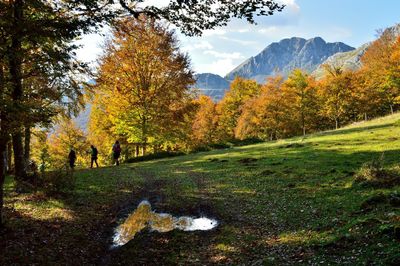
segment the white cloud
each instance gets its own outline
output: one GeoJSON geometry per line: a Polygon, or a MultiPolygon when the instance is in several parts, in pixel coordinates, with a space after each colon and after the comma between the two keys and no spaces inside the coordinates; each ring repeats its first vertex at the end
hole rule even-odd
{"type": "Polygon", "coordinates": [[[204,31],[202,36],[204,37],[208,37],[216,35],[225,35],[227,32],[227,30],[222,28],[215,28],[217,29],[209,30],[204,31]]]}
{"type": "Polygon", "coordinates": [[[209,43],[211,42],[205,41],[201,41],[201,42],[194,44],[194,48],[199,49],[213,49],[213,46],[209,43]]]}
{"type": "Polygon", "coordinates": [[[255,45],[259,42],[252,40],[248,40],[235,38],[225,37],[227,36],[222,36],[218,38],[220,38],[220,39],[230,42],[232,42],[240,44],[244,46],[253,45],[255,45]]]}
{"type": "Polygon", "coordinates": [[[201,64],[197,65],[196,69],[198,73],[214,73],[219,75],[223,77],[224,76],[232,70],[238,65],[238,62],[234,62],[234,60],[230,58],[226,58],[224,59],[220,59],[212,62],[208,64],[201,64]]]}
{"type": "Polygon", "coordinates": [[[207,55],[211,55],[217,58],[230,59],[243,59],[245,58],[242,54],[238,52],[228,53],[219,52],[212,50],[207,50],[206,52],[205,50],[203,54],[207,55]]]}

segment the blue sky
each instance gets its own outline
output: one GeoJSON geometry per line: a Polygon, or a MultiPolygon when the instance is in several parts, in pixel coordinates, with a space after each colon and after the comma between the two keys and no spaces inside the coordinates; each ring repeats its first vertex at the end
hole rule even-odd
{"type": "MultiPolygon", "coordinates": [[[[228,26],[205,32],[202,37],[188,37],[178,33],[181,44],[181,49],[189,54],[191,58],[193,69],[198,73],[208,72],[218,74],[223,76],[246,59],[257,54],[270,43],[279,41],[284,38],[297,37],[309,38],[320,36],[328,42],[340,41],[352,46],[357,47],[374,39],[378,30],[400,23],[400,0],[395,0],[279,0],[287,5],[283,12],[268,17],[264,17],[258,20],[258,25],[249,25],[246,21],[233,20],[228,26]]],[[[93,34],[83,38],[80,42],[84,47],[78,52],[78,57],[85,61],[94,61],[101,52],[102,37],[93,34]]],[[[156,0],[159,3],[165,0],[156,0]]]]}

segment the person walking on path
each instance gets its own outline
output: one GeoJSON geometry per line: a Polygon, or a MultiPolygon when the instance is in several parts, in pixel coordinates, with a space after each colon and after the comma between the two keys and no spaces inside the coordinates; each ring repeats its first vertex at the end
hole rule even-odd
{"type": "Polygon", "coordinates": [[[98,168],[98,161],[97,163],[98,156],[98,152],[97,148],[92,145],[91,146],[91,168],[93,168],[93,163],[95,163],[97,168],[98,168]]]}
{"type": "Polygon", "coordinates": [[[70,168],[73,169],[74,169],[75,165],[76,157],[76,153],[73,149],[72,147],[68,156],[70,168]]]}
{"type": "Polygon", "coordinates": [[[114,162],[117,165],[119,165],[119,158],[121,153],[121,149],[119,141],[117,140],[113,145],[112,150],[114,162]]]}

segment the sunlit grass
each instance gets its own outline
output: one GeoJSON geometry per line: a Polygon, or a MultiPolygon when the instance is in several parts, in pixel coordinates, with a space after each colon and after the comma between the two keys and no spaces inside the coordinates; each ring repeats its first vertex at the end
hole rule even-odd
{"type": "MultiPolygon", "coordinates": [[[[400,165],[400,113],[377,120],[359,123],[334,131],[324,132],[307,136],[228,149],[205,152],[167,159],[76,172],[76,188],[72,194],[62,198],[40,197],[14,193],[13,181],[9,177],[6,182],[6,207],[17,212],[24,218],[12,218],[19,226],[29,226],[30,222],[26,217],[39,221],[65,221],[71,225],[83,225],[97,221],[120,221],[122,209],[134,208],[144,198],[148,199],[157,211],[170,213],[177,216],[207,214],[220,221],[220,226],[206,234],[175,232],[161,236],[142,235],[115,255],[121,265],[140,259],[144,263],[151,258],[161,256],[171,262],[202,264],[218,263],[245,264],[250,261],[257,261],[263,264],[281,264],[301,262],[308,264],[324,263],[363,264],[389,264],[395,262],[400,245],[395,233],[400,226],[400,208],[393,203],[385,202],[372,203],[363,209],[363,204],[380,193],[387,195],[400,192],[399,186],[388,188],[368,188],[354,185],[354,176],[364,163],[380,158],[384,151],[384,167],[397,170],[400,165]],[[147,247],[146,252],[141,254],[143,245],[147,247]]],[[[73,235],[82,235],[85,230],[100,230],[97,223],[92,229],[73,228],[69,229],[73,235]]],[[[86,240],[88,245],[100,245],[94,241],[86,240]]],[[[74,241],[65,238],[58,241],[74,241]]],[[[105,226],[116,225],[109,222],[105,226]]]]}

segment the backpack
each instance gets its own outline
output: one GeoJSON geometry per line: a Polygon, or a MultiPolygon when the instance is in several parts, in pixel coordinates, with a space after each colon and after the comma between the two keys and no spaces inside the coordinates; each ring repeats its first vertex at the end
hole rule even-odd
{"type": "Polygon", "coordinates": [[[114,150],[114,152],[119,153],[121,152],[121,148],[119,144],[117,145],[115,145],[114,150]]]}

